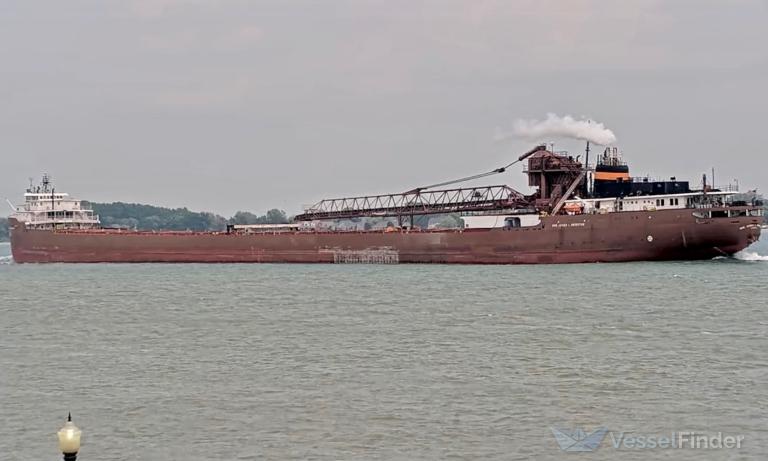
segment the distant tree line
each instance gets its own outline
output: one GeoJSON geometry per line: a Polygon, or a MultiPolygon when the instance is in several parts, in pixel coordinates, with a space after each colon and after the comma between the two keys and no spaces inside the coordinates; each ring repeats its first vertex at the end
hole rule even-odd
{"type": "Polygon", "coordinates": [[[234,216],[227,221],[228,224],[287,224],[290,220],[283,210],[275,209],[271,209],[264,215],[259,216],[249,212],[238,211],[234,216]]]}
{"type": "Polygon", "coordinates": [[[100,218],[103,227],[117,227],[142,230],[172,230],[213,231],[224,230],[227,224],[268,224],[287,223],[289,219],[284,211],[276,209],[269,210],[265,215],[258,215],[248,212],[239,211],[230,219],[208,212],[194,212],[184,208],[172,209],[147,205],[116,202],[114,203],[90,203],[94,211],[100,218]]]}
{"type": "Polygon", "coordinates": [[[9,240],[9,233],[8,222],[7,218],[4,218],[0,217],[0,242],[4,242],[9,240]]]}

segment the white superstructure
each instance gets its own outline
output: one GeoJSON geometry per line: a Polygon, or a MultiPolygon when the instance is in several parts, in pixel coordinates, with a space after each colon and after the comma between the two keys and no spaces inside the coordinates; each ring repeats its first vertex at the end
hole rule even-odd
{"type": "MultiPolygon", "coordinates": [[[[568,215],[620,213],[621,212],[651,212],[663,210],[688,209],[693,210],[694,215],[701,218],[751,216],[758,217],[763,215],[763,210],[759,209],[747,211],[739,207],[723,211],[722,207],[731,207],[739,201],[737,192],[731,191],[692,191],[687,193],[594,198],[584,199],[578,197],[566,201],[563,210],[568,215]],[[710,209],[717,209],[713,213],[710,209]]],[[[476,215],[462,216],[466,229],[532,227],[537,226],[540,221],[539,216],[535,214],[480,214],[476,215]]],[[[744,201],[741,206],[748,205],[744,201]]]]}
{"type": "MultiPolygon", "coordinates": [[[[707,192],[693,191],[688,193],[633,196],[623,197],[582,199],[578,198],[566,201],[565,211],[569,214],[594,214],[635,211],[651,211],[675,209],[698,209],[705,213],[710,208],[718,208],[732,205],[738,193],[731,191],[713,191],[707,192]]],[[[746,212],[742,210],[733,210],[734,216],[738,216],[746,212]]],[[[762,210],[754,210],[754,216],[762,216],[762,210]]]]}
{"type": "Polygon", "coordinates": [[[505,228],[530,227],[538,226],[541,220],[538,214],[478,214],[461,216],[464,223],[464,229],[505,228]]]}
{"type": "Polygon", "coordinates": [[[70,197],[68,193],[56,192],[48,175],[43,175],[41,184],[37,186],[30,185],[24,195],[25,199],[24,204],[14,207],[15,211],[10,217],[22,222],[29,228],[57,229],[64,228],[88,228],[99,227],[100,223],[99,218],[91,209],[83,205],[81,201],[70,197]]]}

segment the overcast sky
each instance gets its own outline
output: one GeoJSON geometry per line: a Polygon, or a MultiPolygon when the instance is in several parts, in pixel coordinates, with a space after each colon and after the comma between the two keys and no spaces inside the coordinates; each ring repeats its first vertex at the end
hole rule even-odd
{"type": "MultiPolygon", "coordinates": [[[[594,118],[613,130],[634,175],[678,176],[700,183],[700,174],[715,166],[718,184],[738,177],[742,188],[768,190],[766,144],[768,116],[768,0],[629,0],[387,1],[66,0],[2,0],[0,9],[0,195],[18,203],[30,177],[49,171],[60,190],[93,201],[130,201],[230,214],[239,209],[261,212],[276,206],[294,214],[303,205],[331,196],[394,192],[498,167],[531,147],[531,141],[494,141],[495,131],[510,128],[516,118],[543,118],[549,112],[594,118]]],[[[528,191],[519,168],[493,180],[528,191]]],[[[582,142],[553,139],[557,147],[582,151],[582,142]]]]}

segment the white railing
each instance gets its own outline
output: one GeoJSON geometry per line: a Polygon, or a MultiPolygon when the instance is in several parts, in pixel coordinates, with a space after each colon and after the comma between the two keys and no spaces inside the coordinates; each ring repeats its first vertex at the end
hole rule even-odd
{"type": "Polygon", "coordinates": [[[19,216],[19,219],[29,224],[44,224],[67,223],[96,224],[100,224],[99,215],[91,215],[89,216],[67,217],[55,217],[51,218],[46,216],[44,217],[31,216],[25,217],[19,216]]]}
{"type": "Polygon", "coordinates": [[[18,207],[17,208],[23,211],[34,212],[59,211],[94,211],[90,208],[86,208],[79,206],[74,206],[58,205],[54,206],[46,205],[41,205],[27,206],[27,203],[18,207]]]}

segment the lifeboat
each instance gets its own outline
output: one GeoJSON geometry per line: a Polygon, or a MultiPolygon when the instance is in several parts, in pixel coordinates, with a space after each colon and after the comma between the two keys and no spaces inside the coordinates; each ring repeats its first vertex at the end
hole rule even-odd
{"type": "Polygon", "coordinates": [[[564,211],[568,214],[582,214],[584,209],[584,205],[580,203],[575,202],[566,203],[564,207],[564,211]]]}

